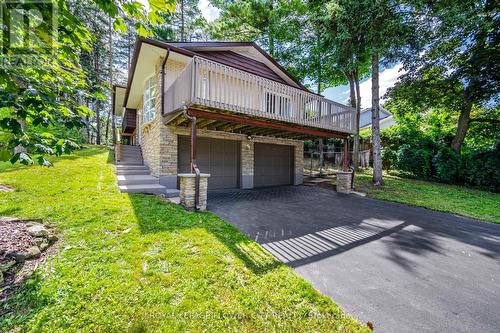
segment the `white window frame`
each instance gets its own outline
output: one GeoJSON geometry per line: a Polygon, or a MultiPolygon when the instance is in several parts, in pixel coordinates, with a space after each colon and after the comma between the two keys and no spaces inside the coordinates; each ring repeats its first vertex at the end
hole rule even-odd
{"type": "Polygon", "coordinates": [[[143,118],[144,124],[151,122],[155,118],[156,114],[156,76],[152,75],[145,81],[143,99],[143,118]]]}

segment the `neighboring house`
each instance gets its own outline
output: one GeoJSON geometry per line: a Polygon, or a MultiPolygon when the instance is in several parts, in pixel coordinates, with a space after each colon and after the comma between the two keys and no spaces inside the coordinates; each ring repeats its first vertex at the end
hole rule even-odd
{"type": "Polygon", "coordinates": [[[334,137],[345,139],[354,132],[355,111],[351,108],[310,92],[265,52],[254,43],[242,42],[214,42],[168,43],[139,37],[136,45],[126,87],[115,87],[113,100],[116,115],[123,116],[122,134],[130,145],[140,145],[144,161],[153,176],[168,189],[178,188],[178,173],[191,172],[191,117],[196,117],[196,136],[197,165],[201,172],[210,174],[208,189],[241,188],[245,189],[280,185],[301,184],[303,180],[303,141],[307,139],[334,137]]]}
{"type": "MultiPolygon", "coordinates": [[[[379,111],[380,119],[379,123],[380,125],[380,129],[384,129],[392,126],[396,124],[392,114],[389,111],[382,107],[380,107],[380,113],[379,111]]],[[[361,109],[360,120],[360,129],[364,129],[371,128],[372,124],[372,117],[371,108],[367,108],[362,110],[361,109]]]]}

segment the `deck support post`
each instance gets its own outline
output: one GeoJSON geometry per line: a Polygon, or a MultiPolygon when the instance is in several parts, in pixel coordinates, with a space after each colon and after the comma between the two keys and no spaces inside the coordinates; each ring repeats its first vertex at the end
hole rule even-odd
{"type": "Polygon", "coordinates": [[[342,141],[344,141],[344,145],[343,162],[343,171],[349,171],[349,158],[348,154],[349,152],[348,147],[349,149],[348,143],[348,139],[347,137],[342,141]]]}
{"type": "Polygon", "coordinates": [[[191,120],[191,164],[191,170],[195,175],[195,209],[198,210],[200,209],[200,171],[197,165],[197,120],[196,116],[190,115],[187,106],[184,106],[184,116],[190,120],[191,120]]]}
{"type": "Polygon", "coordinates": [[[353,178],[354,172],[349,169],[349,155],[348,137],[345,137],[343,141],[344,141],[343,164],[343,170],[336,173],[336,186],[337,192],[342,193],[350,193],[352,189],[353,185],[353,178]]]}

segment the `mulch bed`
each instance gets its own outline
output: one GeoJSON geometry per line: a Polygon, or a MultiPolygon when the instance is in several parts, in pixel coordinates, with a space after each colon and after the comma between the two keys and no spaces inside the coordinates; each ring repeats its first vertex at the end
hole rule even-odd
{"type": "Polygon", "coordinates": [[[57,238],[51,228],[36,220],[20,220],[16,218],[4,217],[0,217],[0,304],[8,298],[17,288],[38,266],[42,262],[54,251],[57,238]]]}
{"type": "MultiPolygon", "coordinates": [[[[14,252],[22,252],[36,245],[35,241],[35,237],[30,235],[27,230],[27,224],[23,222],[15,221],[10,221],[4,218],[0,224],[0,255],[2,254],[14,252]]],[[[4,256],[0,257],[0,262],[7,260],[4,256]]]]}

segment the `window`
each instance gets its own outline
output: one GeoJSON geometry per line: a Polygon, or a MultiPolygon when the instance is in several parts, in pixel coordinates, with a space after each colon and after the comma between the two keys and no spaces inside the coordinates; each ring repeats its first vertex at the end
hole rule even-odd
{"type": "Polygon", "coordinates": [[[155,116],[156,96],[156,78],[154,75],[148,79],[145,84],[144,92],[143,109],[143,114],[144,124],[153,120],[155,116]]]}

